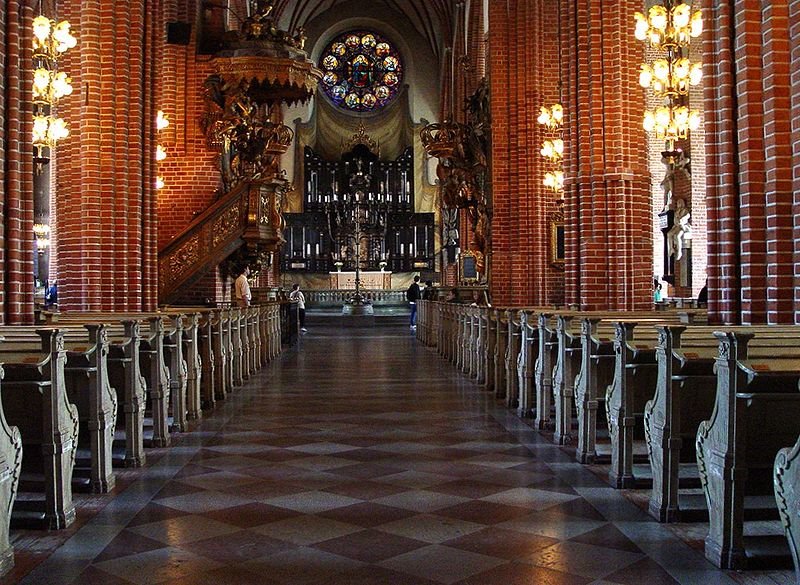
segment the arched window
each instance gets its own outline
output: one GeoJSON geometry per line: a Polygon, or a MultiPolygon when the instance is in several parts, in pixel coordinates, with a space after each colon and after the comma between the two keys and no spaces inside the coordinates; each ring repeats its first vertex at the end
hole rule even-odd
{"type": "Polygon", "coordinates": [[[394,46],[381,36],[373,32],[361,30],[348,32],[339,36],[333,40],[322,54],[319,66],[324,72],[321,86],[328,97],[338,106],[344,109],[359,112],[365,112],[377,110],[392,101],[399,91],[403,77],[403,66],[401,58],[394,46]]]}

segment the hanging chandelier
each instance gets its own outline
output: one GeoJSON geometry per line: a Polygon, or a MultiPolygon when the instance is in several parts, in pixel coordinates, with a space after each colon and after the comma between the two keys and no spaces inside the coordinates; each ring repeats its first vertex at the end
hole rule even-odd
{"type": "Polygon", "coordinates": [[[546,171],[543,182],[544,186],[559,194],[563,191],[564,183],[563,165],[564,143],[562,136],[563,118],[564,113],[563,106],[558,102],[549,107],[542,106],[537,121],[547,129],[551,135],[543,141],[543,145],[540,152],[550,168],[546,171]]]}
{"type": "Polygon", "coordinates": [[[688,95],[691,87],[699,85],[702,80],[702,63],[692,61],[683,54],[690,46],[692,39],[701,36],[703,28],[701,11],[692,11],[691,5],[682,1],[662,0],[664,4],[657,4],[651,7],[646,14],[635,12],[635,38],[648,44],[662,54],[650,63],[642,64],[639,75],[639,83],[645,89],[650,88],[663,103],[652,110],[645,110],[643,120],[644,129],[667,143],[667,150],[674,150],[676,141],[687,139],[691,131],[697,130],[701,123],[700,113],[688,106],[688,95]]]}
{"type": "Polygon", "coordinates": [[[43,15],[33,18],[33,80],[32,89],[34,109],[33,120],[33,144],[35,148],[35,160],[40,163],[48,162],[47,149],[53,148],[58,141],[69,136],[68,124],[54,113],[54,108],[60,99],[71,94],[73,90],[70,77],[64,72],[58,71],[58,59],[63,53],[77,45],[77,39],[71,34],[69,21],[57,22],[43,15]]]}

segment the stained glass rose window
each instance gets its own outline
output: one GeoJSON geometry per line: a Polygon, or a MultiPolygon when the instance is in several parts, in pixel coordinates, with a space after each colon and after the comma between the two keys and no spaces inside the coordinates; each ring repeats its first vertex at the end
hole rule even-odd
{"type": "Polygon", "coordinates": [[[352,111],[363,112],[371,111],[381,108],[393,100],[402,86],[403,72],[403,65],[401,57],[393,45],[379,35],[368,31],[352,31],[336,37],[321,55],[320,67],[323,71],[322,88],[328,97],[338,106],[352,111]]]}

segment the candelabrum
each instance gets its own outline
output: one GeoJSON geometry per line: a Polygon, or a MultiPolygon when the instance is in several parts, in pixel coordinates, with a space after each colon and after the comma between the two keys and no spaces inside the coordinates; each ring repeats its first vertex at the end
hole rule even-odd
{"type": "Polygon", "coordinates": [[[387,202],[357,188],[354,192],[343,193],[341,197],[327,197],[323,206],[328,222],[328,231],[336,249],[339,261],[344,261],[350,248],[354,250],[356,277],[355,281],[356,293],[347,301],[352,309],[345,308],[347,313],[353,313],[352,307],[362,307],[370,303],[361,296],[360,277],[362,258],[362,246],[365,236],[369,242],[375,239],[380,239],[380,261],[386,261],[385,242],[389,206],[387,202]]]}

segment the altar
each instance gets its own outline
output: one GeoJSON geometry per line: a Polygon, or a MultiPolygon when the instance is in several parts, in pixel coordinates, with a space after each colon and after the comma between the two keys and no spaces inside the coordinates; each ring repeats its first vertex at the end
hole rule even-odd
{"type": "MultiPolygon", "coordinates": [[[[390,290],[392,285],[392,272],[368,271],[360,271],[360,288],[366,290],[390,290]]],[[[348,272],[343,271],[341,272],[330,272],[330,288],[334,290],[355,290],[356,271],[348,272]]]]}

